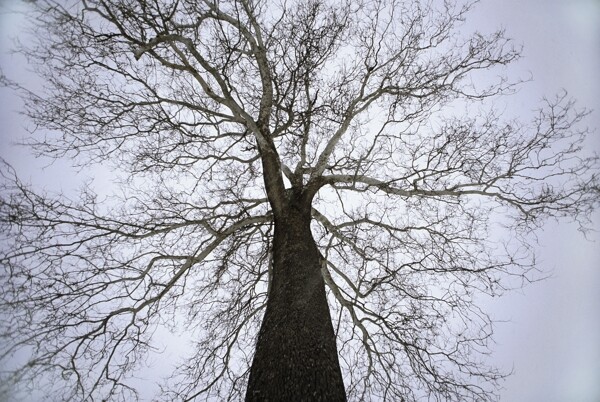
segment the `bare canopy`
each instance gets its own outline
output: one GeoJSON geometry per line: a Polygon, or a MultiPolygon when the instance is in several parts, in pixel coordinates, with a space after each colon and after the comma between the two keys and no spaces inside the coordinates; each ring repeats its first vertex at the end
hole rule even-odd
{"type": "Polygon", "coordinates": [[[0,346],[1,382],[24,388],[46,386],[49,400],[136,400],[135,374],[159,345],[153,334],[162,327],[193,340],[186,357],[161,384],[161,398],[169,400],[283,400],[334,400],[442,401],[495,400],[498,381],[506,375],[485,362],[493,324],[478,303],[483,295],[496,296],[531,279],[536,267],[529,234],[550,217],[575,219],[584,227],[599,202],[598,158],[581,150],[587,131],[580,122],[588,112],[577,110],[566,94],[545,100],[538,111],[521,121],[496,111],[494,102],[520,84],[502,76],[502,67],[518,59],[520,50],[502,32],[469,32],[463,24],[473,3],[451,0],[295,1],[37,0],[29,15],[34,29],[20,49],[46,84],[39,91],[9,82],[26,100],[25,114],[34,128],[28,144],[35,153],[54,158],[71,158],[81,166],[110,163],[124,180],[106,200],[87,187],[71,198],[44,193],[21,182],[10,166],[2,164],[0,202],[0,346]]]}

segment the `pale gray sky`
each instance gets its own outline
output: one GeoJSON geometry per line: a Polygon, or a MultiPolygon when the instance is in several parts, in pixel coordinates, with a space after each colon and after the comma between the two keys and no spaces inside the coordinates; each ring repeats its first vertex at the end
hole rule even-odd
{"type": "MultiPolygon", "coordinates": [[[[515,374],[507,380],[501,400],[508,402],[563,402],[600,402],[600,233],[593,233],[587,242],[572,224],[548,224],[541,234],[539,255],[542,268],[553,276],[549,280],[526,287],[521,293],[510,294],[491,306],[497,318],[511,321],[497,327],[495,361],[506,367],[514,367],[515,374]]],[[[516,112],[523,107],[529,110],[542,95],[550,96],[564,88],[584,106],[595,110],[586,123],[595,130],[588,146],[600,152],[600,0],[493,0],[482,2],[474,14],[473,24],[484,26],[504,26],[508,34],[524,45],[524,58],[515,65],[516,70],[533,73],[534,81],[521,90],[514,104],[516,112]]],[[[600,230],[600,214],[595,213],[595,229],[600,230]]]]}
{"type": "MultiPolygon", "coordinates": [[[[592,233],[586,241],[574,225],[549,223],[540,235],[540,265],[552,278],[529,286],[521,292],[509,294],[489,306],[496,318],[511,321],[497,325],[496,348],[492,360],[506,368],[514,367],[515,374],[506,381],[501,400],[507,402],[600,402],[600,233],[592,233]]],[[[468,25],[490,30],[498,26],[505,26],[508,35],[524,45],[524,58],[511,68],[514,74],[526,77],[533,73],[534,81],[524,86],[516,97],[511,98],[508,111],[529,113],[543,95],[551,96],[564,88],[584,106],[596,110],[586,123],[596,129],[588,146],[600,151],[600,0],[486,0],[473,13],[468,25]]],[[[16,113],[20,102],[3,89],[0,94],[0,155],[14,165],[23,176],[40,184],[56,179],[56,173],[66,165],[47,170],[45,175],[38,174],[42,163],[33,161],[24,150],[16,150],[8,144],[22,135],[22,122],[16,113]]],[[[20,19],[12,15],[2,15],[0,21],[0,45],[3,51],[9,47],[8,37],[18,32],[20,19]]],[[[25,68],[18,59],[2,53],[1,64],[6,74],[13,78],[27,78],[25,68]]],[[[600,214],[595,213],[595,227],[600,231],[600,214]]],[[[18,4],[9,0],[0,0],[0,4],[18,4]]],[[[58,185],[68,188],[70,184],[59,180],[58,185]]]]}

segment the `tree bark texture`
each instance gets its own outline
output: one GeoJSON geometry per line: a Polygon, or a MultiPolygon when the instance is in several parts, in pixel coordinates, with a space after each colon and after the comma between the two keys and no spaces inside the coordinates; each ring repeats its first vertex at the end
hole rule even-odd
{"type": "Polygon", "coordinates": [[[246,401],[346,401],[344,386],[338,359],[336,341],[325,291],[325,285],[320,269],[321,257],[310,230],[310,202],[296,202],[292,200],[287,205],[285,213],[275,219],[275,231],[273,247],[273,276],[265,314],[259,335],[246,395],[246,401]]]}

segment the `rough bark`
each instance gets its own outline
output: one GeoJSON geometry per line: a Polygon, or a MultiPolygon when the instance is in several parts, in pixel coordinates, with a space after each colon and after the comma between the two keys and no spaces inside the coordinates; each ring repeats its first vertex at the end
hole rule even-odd
{"type": "Polygon", "coordinates": [[[310,203],[290,200],[283,215],[275,219],[275,232],[273,248],[273,276],[266,311],[260,331],[246,395],[246,401],[345,401],[346,397],[339,363],[335,337],[325,291],[324,281],[320,269],[320,254],[310,231],[310,203]]]}

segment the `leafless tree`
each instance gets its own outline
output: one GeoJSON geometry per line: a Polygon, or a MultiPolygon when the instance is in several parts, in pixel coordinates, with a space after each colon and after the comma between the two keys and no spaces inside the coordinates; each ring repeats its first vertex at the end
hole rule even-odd
{"type": "Polygon", "coordinates": [[[38,91],[12,84],[26,99],[25,114],[36,127],[28,144],[42,156],[69,158],[82,165],[112,163],[126,179],[112,197],[100,199],[91,187],[83,189],[78,197],[54,196],[23,184],[7,164],[2,169],[0,282],[1,360],[6,367],[1,380],[38,388],[44,378],[50,400],[133,400],[138,396],[132,376],[156,347],[155,329],[185,330],[196,343],[163,386],[163,398],[171,400],[336,400],[439,401],[496,400],[497,383],[505,375],[485,363],[493,324],[478,303],[482,294],[497,295],[530,279],[535,263],[529,235],[548,217],[576,219],[584,226],[599,201],[598,158],[581,151],[587,130],[580,125],[587,112],[577,110],[565,93],[544,103],[528,123],[498,113],[493,103],[519,84],[502,77],[503,66],[517,60],[520,50],[500,31],[489,34],[460,31],[472,4],[448,0],[271,1],[217,0],[38,0],[29,16],[35,29],[21,49],[46,85],[38,91]]]}

